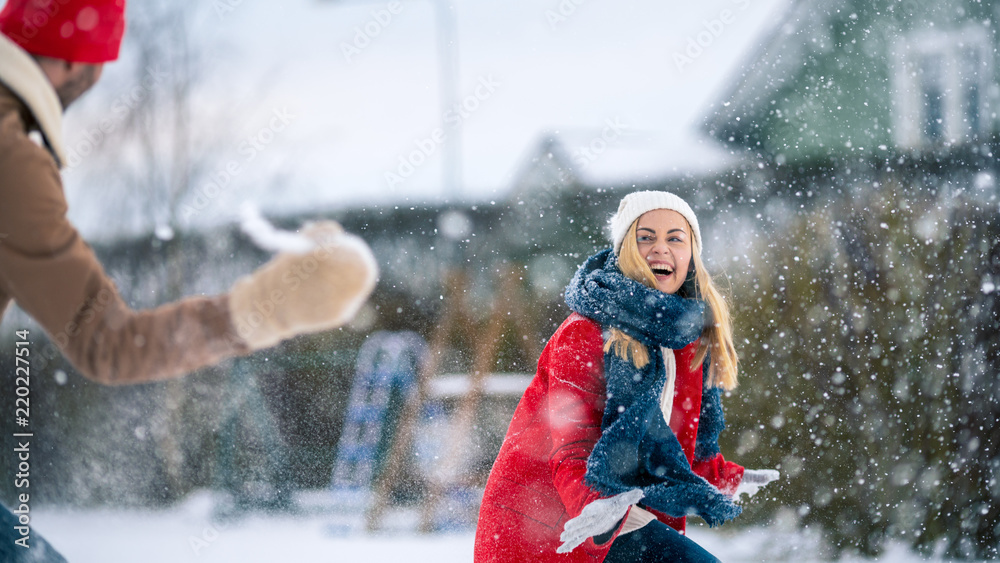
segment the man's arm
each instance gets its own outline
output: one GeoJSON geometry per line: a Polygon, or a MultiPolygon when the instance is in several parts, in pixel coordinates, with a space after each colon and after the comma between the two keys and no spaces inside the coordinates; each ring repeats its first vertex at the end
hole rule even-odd
{"type": "Polygon", "coordinates": [[[92,251],[66,217],[67,207],[58,171],[53,160],[40,148],[25,139],[0,158],[0,168],[12,172],[0,182],[0,228],[7,235],[0,246],[0,287],[40,324],[76,368],[87,377],[108,384],[138,383],[176,377],[249,350],[231,325],[227,296],[191,298],[146,311],[134,312],[123,301],[92,251]]]}

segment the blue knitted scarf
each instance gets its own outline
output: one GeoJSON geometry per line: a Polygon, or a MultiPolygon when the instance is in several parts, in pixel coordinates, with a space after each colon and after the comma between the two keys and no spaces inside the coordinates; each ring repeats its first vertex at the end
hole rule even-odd
{"type": "MultiPolygon", "coordinates": [[[[574,276],[566,290],[566,303],[574,311],[595,321],[605,328],[617,328],[647,346],[651,361],[641,370],[609,350],[604,357],[607,400],[602,422],[602,432],[588,460],[585,481],[588,486],[608,496],[639,488],[645,493],[642,504],[675,517],[697,514],[713,527],[739,515],[741,508],[693,471],[676,437],[664,419],[659,400],[666,381],[662,348],[681,349],[698,339],[704,325],[705,303],[698,299],[687,299],[650,288],[623,275],[611,250],[607,249],[588,259],[574,276]]],[[[717,438],[724,425],[719,389],[704,386],[695,454],[698,459],[708,459],[719,452],[717,438]]]]}

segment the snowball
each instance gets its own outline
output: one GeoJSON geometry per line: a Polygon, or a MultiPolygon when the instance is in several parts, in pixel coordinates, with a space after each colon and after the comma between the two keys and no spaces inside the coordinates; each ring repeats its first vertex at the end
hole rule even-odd
{"type": "Polygon", "coordinates": [[[266,220],[254,205],[247,203],[241,209],[242,220],[241,228],[260,248],[273,252],[291,252],[303,254],[308,252],[315,248],[315,243],[307,237],[294,233],[277,229],[266,220]]]}

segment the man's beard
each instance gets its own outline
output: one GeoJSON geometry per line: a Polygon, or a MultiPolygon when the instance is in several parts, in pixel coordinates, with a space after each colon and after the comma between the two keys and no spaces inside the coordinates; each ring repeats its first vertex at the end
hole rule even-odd
{"type": "Polygon", "coordinates": [[[64,111],[69,107],[71,103],[83,95],[89,89],[93,86],[97,79],[97,65],[86,65],[83,69],[76,77],[66,82],[60,87],[55,90],[64,111]]]}

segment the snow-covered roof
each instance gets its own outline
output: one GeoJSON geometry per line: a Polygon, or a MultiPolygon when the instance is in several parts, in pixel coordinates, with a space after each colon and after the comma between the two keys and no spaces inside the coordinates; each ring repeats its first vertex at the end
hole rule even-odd
{"type": "Polygon", "coordinates": [[[747,131],[753,127],[753,117],[781,90],[792,86],[809,55],[831,49],[831,29],[828,23],[831,16],[849,5],[849,0],[785,0],[787,7],[776,12],[782,14],[763,35],[765,37],[738,68],[737,73],[723,92],[710,106],[702,129],[713,137],[725,143],[743,140],[747,131]]]}

